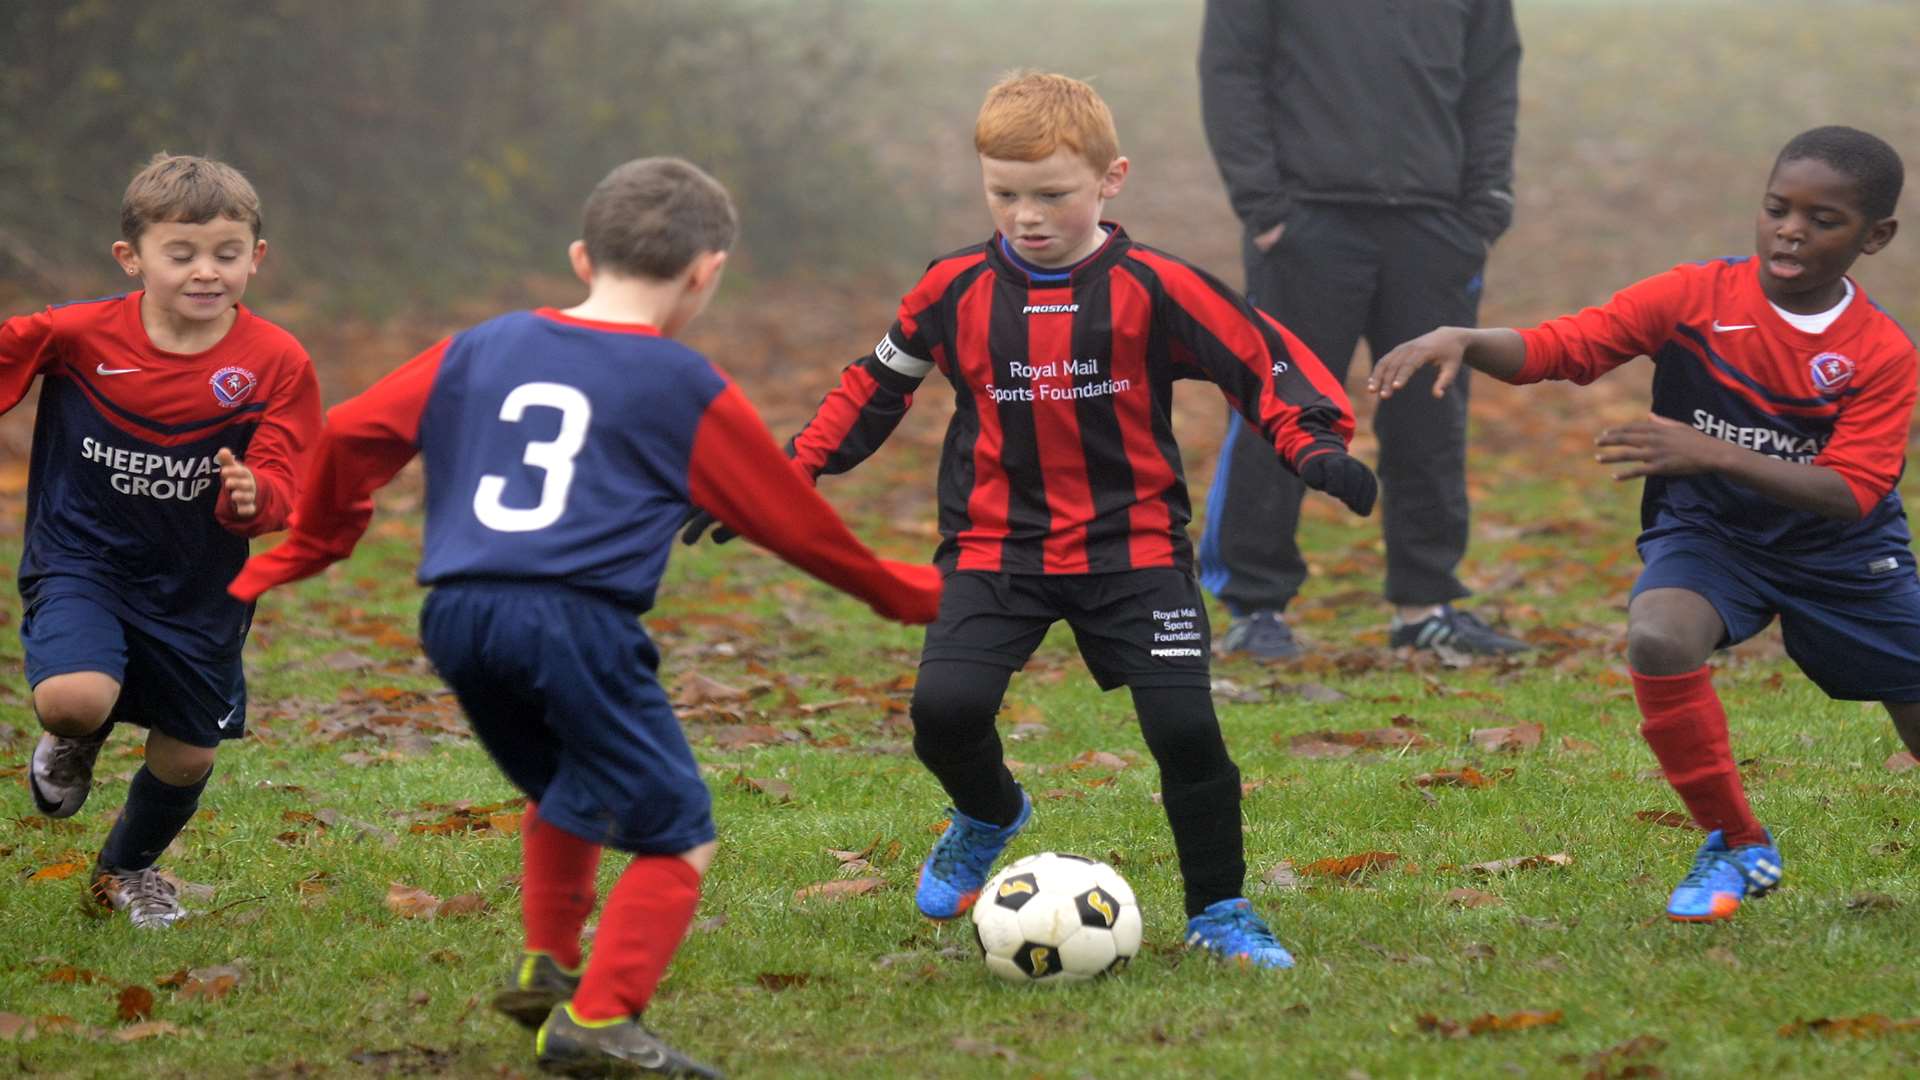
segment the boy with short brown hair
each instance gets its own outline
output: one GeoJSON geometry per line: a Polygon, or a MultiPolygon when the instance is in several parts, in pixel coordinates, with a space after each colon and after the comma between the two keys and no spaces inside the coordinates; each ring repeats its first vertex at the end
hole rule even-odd
{"type": "Polygon", "coordinates": [[[1129,686],[1147,746],[1161,769],[1163,799],[1185,884],[1189,945],[1260,967],[1289,967],[1293,960],[1245,899],[1240,782],[1210,700],[1209,631],[1186,529],[1191,512],[1171,423],[1172,383],[1186,377],[1212,380],[1306,485],[1333,494],[1360,515],[1373,508],[1374,477],[1345,447],[1354,425],[1345,393],[1297,338],[1234,291],[1191,265],[1140,243],[1099,215],[1129,174],[1109,109],[1088,84],[1057,74],[1018,73],[992,87],[980,111],[974,136],[995,236],[936,260],[901,303],[895,323],[869,354],[853,362],[789,449],[809,477],[846,471],[871,454],[898,423],[923,379],[938,369],[955,389],[956,406],[940,467],[938,564],[947,575],[940,616],[928,631],[911,707],[916,752],[953,801],[952,819],[923,866],[916,901],[928,918],[951,919],[971,907],[999,854],[1029,820],[1032,802],[1007,770],[994,722],[1008,684],[1057,620],[1067,620],[1096,682],[1104,689],[1129,686]]]}
{"type": "Polygon", "coordinates": [[[246,694],[240,657],[252,612],[222,588],[248,555],[248,538],[283,527],[291,509],[300,454],[319,425],[319,390],[308,355],[290,335],[239,304],[265,253],[258,195],[238,170],[202,157],[156,154],[126,188],[114,258],[145,287],[130,294],[60,305],[0,323],[0,409],[12,408],[43,375],[30,472],[26,538],[19,569],[26,676],[44,733],[32,756],[28,784],[37,809],[51,817],[71,817],[89,797],[94,762],[113,725],[125,721],[149,728],[144,761],[95,865],[90,895],[101,908],[125,911],[137,927],[165,927],[185,916],[174,886],[153,864],[195,812],[220,742],[244,734],[246,694]]]}
{"type": "Polygon", "coordinates": [[[852,535],[824,499],[793,473],[744,395],[703,356],[671,339],[701,313],[717,288],[734,234],[733,206],[718,182],[685,160],[649,157],[617,167],[591,194],[569,261],[590,294],[572,309],[511,312],[441,341],[329,415],[290,539],[249,562],[231,589],[245,599],[346,558],[371,519],[371,494],[417,454],[423,458],[428,489],[421,583],[433,587],[422,610],[421,642],[501,770],[531,798],[522,833],[525,949],[495,1007],[531,1027],[541,1067],[586,1076],[626,1068],[680,1075],[716,1075],[647,1031],[640,1018],[691,922],[716,841],[708,789],[655,674],[660,656],[637,617],[651,607],[678,528],[693,500],[805,571],[866,601],[887,619],[927,623],[938,609],[939,577],[933,567],[882,562],[852,535]],[[580,934],[595,902],[595,873],[604,846],[634,854],[608,899],[583,973],[580,934]]]}

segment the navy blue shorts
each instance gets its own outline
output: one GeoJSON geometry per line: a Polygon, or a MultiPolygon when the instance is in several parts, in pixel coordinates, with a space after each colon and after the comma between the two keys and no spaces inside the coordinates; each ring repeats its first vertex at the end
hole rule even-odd
{"type": "Polygon", "coordinates": [[[1197,581],[1190,573],[1172,568],[1153,568],[1101,574],[1051,575],[956,571],[946,577],[938,616],[927,631],[921,660],[965,660],[1020,670],[1056,621],[1067,621],[1082,657],[1102,691],[1122,686],[1210,688],[1210,628],[1197,581]]]}
{"type": "Polygon", "coordinates": [[[658,654],[633,611],[595,595],[548,583],[463,581],[438,585],[428,596],[421,614],[421,638],[429,659],[457,696],[479,740],[511,782],[538,802],[540,817],[582,839],[633,853],[676,855],[715,839],[711,798],[683,732],[657,679],[658,654]]]}
{"type": "Polygon", "coordinates": [[[119,696],[108,718],[108,724],[124,722],[153,729],[188,745],[209,748],[244,734],[247,698],[240,654],[212,661],[191,656],[127,623],[96,598],[77,592],[45,592],[29,603],[20,627],[28,685],[35,686],[49,677],[79,672],[103,673],[122,685],[119,696]]]}
{"type": "Polygon", "coordinates": [[[1871,583],[1864,579],[1835,584],[1825,576],[1795,575],[1786,569],[1764,567],[1713,537],[1694,533],[1641,541],[1640,552],[1645,565],[1632,594],[1656,588],[1679,588],[1701,595],[1716,609],[1726,627],[1723,648],[1759,634],[1778,614],[1787,654],[1827,695],[1840,700],[1920,702],[1920,583],[1909,570],[1871,583]]]}

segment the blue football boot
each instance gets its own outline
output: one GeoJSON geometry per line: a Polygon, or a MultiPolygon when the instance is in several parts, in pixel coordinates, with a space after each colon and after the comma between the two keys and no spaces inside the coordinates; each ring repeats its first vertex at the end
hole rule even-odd
{"type": "Polygon", "coordinates": [[[1011,841],[1026,825],[1032,814],[1032,801],[1021,788],[1021,807],[1015,820],[1007,826],[997,826],[971,818],[955,809],[951,811],[950,825],[940,836],[922,867],[916,892],[916,903],[921,913],[930,919],[947,920],[963,914],[972,906],[989,875],[993,863],[1011,841]]]}
{"type": "Polygon", "coordinates": [[[1233,960],[1244,966],[1279,969],[1290,968],[1294,963],[1292,956],[1276,939],[1267,924],[1253,909],[1249,901],[1243,898],[1232,898],[1215,902],[1190,919],[1187,928],[1186,943],[1191,948],[1202,949],[1222,959],[1233,960]]]}
{"type": "Polygon", "coordinates": [[[1727,919],[1735,914],[1742,900],[1762,896],[1777,886],[1781,878],[1783,861],[1768,831],[1766,843],[1727,848],[1722,830],[1713,830],[1700,848],[1691,870],[1672,893],[1667,909],[1668,917],[1675,921],[1703,922],[1727,919]]]}

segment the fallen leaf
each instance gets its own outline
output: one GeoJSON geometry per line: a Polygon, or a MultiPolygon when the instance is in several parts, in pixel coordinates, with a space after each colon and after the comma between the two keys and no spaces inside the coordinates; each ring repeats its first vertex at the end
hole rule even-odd
{"type": "Polygon", "coordinates": [[[70,860],[42,867],[27,878],[29,882],[64,880],[88,868],[88,863],[84,860],[70,860]]]}
{"type": "Polygon", "coordinates": [[[1283,860],[1267,871],[1263,876],[1262,880],[1268,887],[1276,889],[1289,889],[1301,887],[1302,883],[1291,861],[1283,860]]]}
{"type": "Polygon", "coordinates": [[[1878,912],[1895,910],[1901,906],[1901,902],[1891,895],[1875,892],[1862,892],[1854,895],[1846,903],[1846,908],[1851,911],[1862,912],[1878,912]]]}
{"type": "Polygon", "coordinates": [[[1920,1028],[1920,1017],[1892,1019],[1880,1014],[1867,1014],[1859,1016],[1792,1021],[1778,1029],[1780,1037],[1793,1037],[1803,1035],[1818,1035],[1833,1039],[1878,1037],[1920,1028]]]}
{"type": "Polygon", "coordinates": [[[750,777],[743,773],[736,773],[732,782],[734,786],[743,788],[751,792],[769,797],[779,803],[792,802],[794,790],[791,784],[783,780],[750,777]]]}
{"type": "Polygon", "coordinates": [[[1470,1034],[1524,1030],[1537,1027],[1559,1025],[1564,1018],[1562,1010],[1545,1011],[1522,1011],[1504,1015],[1486,1014],[1471,1020],[1469,1027],[1470,1034]]]}
{"type": "Polygon", "coordinates": [[[0,1042],[29,1041],[34,1038],[37,1033],[33,1019],[19,1014],[0,1012],[0,1042]]]}
{"type": "Polygon", "coordinates": [[[391,912],[404,918],[432,918],[437,912],[441,904],[440,899],[429,892],[394,881],[385,897],[385,907],[391,912]]]}
{"type": "Polygon", "coordinates": [[[1470,766],[1455,770],[1441,770],[1420,774],[1414,777],[1412,782],[1416,787],[1455,786],[1478,789],[1491,787],[1496,781],[1470,766]]]}
{"type": "Polygon", "coordinates": [[[794,901],[801,903],[817,898],[827,901],[837,901],[871,892],[881,887],[885,880],[876,876],[818,883],[795,890],[794,901]]]}
{"type": "Polygon", "coordinates": [[[1372,851],[1354,855],[1317,860],[1298,868],[1298,873],[1302,875],[1335,877],[1355,881],[1369,871],[1392,864],[1400,859],[1399,854],[1391,852],[1372,851]]]}
{"type": "Polygon", "coordinates": [[[1118,771],[1130,767],[1130,761],[1116,754],[1104,751],[1088,750],[1067,762],[1066,767],[1071,770],[1079,770],[1091,768],[1097,768],[1118,771]]]}
{"type": "Polygon", "coordinates": [[[1571,736],[1563,736],[1560,741],[1560,748],[1568,753],[1585,754],[1598,752],[1599,748],[1597,744],[1589,741],[1571,736]]]}
{"type": "Polygon", "coordinates": [[[1920,759],[1916,759],[1912,753],[1903,750],[1888,757],[1883,764],[1885,769],[1892,772],[1905,772],[1920,766],[1920,759]]]}
{"type": "Polygon", "coordinates": [[[675,705],[690,707],[706,704],[743,702],[753,696],[750,692],[721,682],[696,672],[681,675],[675,682],[675,705]]]}
{"type": "Polygon", "coordinates": [[[234,972],[217,969],[200,970],[196,969],[176,992],[178,999],[214,1002],[224,999],[239,982],[239,976],[234,972]]]}
{"type": "Polygon", "coordinates": [[[181,1034],[181,1029],[168,1021],[147,1021],[119,1029],[113,1033],[114,1040],[123,1043],[143,1040],[155,1037],[181,1034]]]}
{"type": "Polygon", "coordinates": [[[435,914],[439,916],[458,916],[482,913],[488,910],[489,906],[484,897],[477,892],[456,895],[441,902],[435,914]]]}
{"type": "Polygon", "coordinates": [[[1570,866],[1574,860],[1571,855],[1563,853],[1556,854],[1524,856],[1473,864],[1466,867],[1469,872],[1482,875],[1489,875],[1507,873],[1518,870],[1551,867],[1557,868],[1570,866]]]}
{"type": "Polygon", "coordinates": [[[775,992],[808,986],[815,976],[805,972],[785,973],[762,972],[755,976],[756,983],[764,989],[775,992]]]}
{"type": "Polygon", "coordinates": [[[91,984],[106,981],[104,977],[95,972],[70,965],[64,965],[53,968],[41,977],[43,982],[58,984],[62,983],[91,984]]]}
{"type": "Polygon", "coordinates": [[[1646,823],[1667,827],[1698,830],[1699,826],[1688,816],[1672,810],[1643,810],[1635,812],[1635,818],[1646,823]]]}
{"type": "Polygon", "coordinates": [[[1442,897],[1446,902],[1462,908],[1480,908],[1498,906],[1505,902],[1499,897],[1479,890],[1461,887],[1450,890],[1442,897]]]}
{"type": "Polygon", "coordinates": [[[1489,752],[1511,752],[1532,749],[1538,746],[1543,736],[1544,726],[1538,723],[1525,723],[1516,725],[1472,730],[1469,734],[1469,741],[1479,749],[1489,752]]]}
{"type": "Polygon", "coordinates": [[[123,988],[118,995],[116,1007],[116,1016],[122,1022],[129,1022],[150,1018],[154,1005],[154,997],[151,991],[142,986],[132,985],[123,988]]]}
{"type": "Polygon", "coordinates": [[[1667,1047],[1666,1041],[1651,1035],[1641,1035],[1582,1057],[1571,1054],[1563,1056],[1560,1060],[1562,1064],[1575,1065],[1583,1063],[1589,1067],[1584,1076],[1590,1080],[1624,1080],[1634,1077],[1650,1080],[1665,1075],[1659,1068],[1649,1065],[1629,1066],[1615,1071],[1613,1062],[1656,1054],[1667,1047]]]}

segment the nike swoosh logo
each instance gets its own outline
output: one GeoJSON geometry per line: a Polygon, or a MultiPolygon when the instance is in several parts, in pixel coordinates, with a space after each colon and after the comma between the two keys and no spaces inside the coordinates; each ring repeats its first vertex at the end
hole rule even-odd
{"type": "Polygon", "coordinates": [[[96,368],[96,373],[103,376],[130,373],[136,373],[142,370],[137,368],[117,369],[111,369],[106,367],[104,363],[99,363],[96,368]]]}
{"type": "Polygon", "coordinates": [[[234,718],[237,708],[231,710],[217,722],[217,727],[223,729],[227,727],[234,718]]]}
{"type": "Polygon", "coordinates": [[[1714,332],[1725,332],[1742,330],[1755,328],[1755,324],[1747,324],[1729,325],[1721,324],[1718,320],[1714,320],[1712,324],[1712,328],[1714,332]]]}

